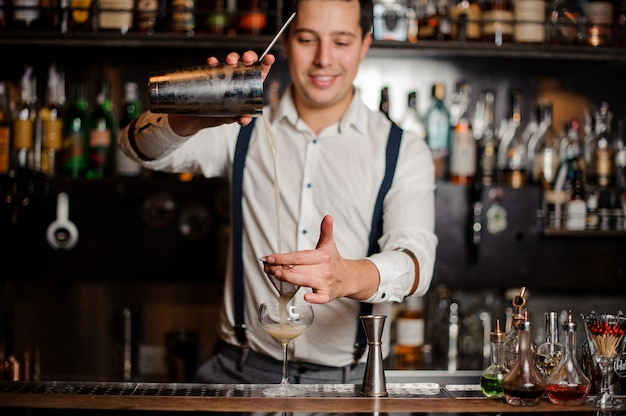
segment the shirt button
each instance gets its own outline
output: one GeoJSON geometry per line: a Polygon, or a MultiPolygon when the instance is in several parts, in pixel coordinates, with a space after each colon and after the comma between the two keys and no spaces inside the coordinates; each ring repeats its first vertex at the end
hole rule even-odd
{"type": "Polygon", "coordinates": [[[303,231],[302,229],[302,234],[307,234],[307,230],[305,228],[303,231]]]}
{"type": "Polygon", "coordinates": [[[382,293],[381,295],[381,299],[384,299],[386,297],[386,293],[382,293]]]}
{"type": "Polygon", "coordinates": [[[312,186],[312,184],[311,183],[307,183],[306,186],[307,188],[311,188],[312,186]]]}
{"type": "Polygon", "coordinates": [[[315,138],[312,142],[313,144],[317,144],[317,140],[315,138]]]}

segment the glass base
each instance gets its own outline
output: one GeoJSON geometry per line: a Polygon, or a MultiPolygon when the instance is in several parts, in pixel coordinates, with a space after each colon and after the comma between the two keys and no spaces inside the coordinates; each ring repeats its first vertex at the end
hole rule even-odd
{"type": "Polygon", "coordinates": [[[600,395],[593,397],[588,398],[584,403],[588,406],[597,407],[603,409],[615,409],[623,407],[623,402],[610,394],[603,394],[605,395],[600,395]]]}
{"type": "Polygon", "coordinates": [[[297,385],[287,384],[282,384],[266,388],[261,391],[265,396],[272,397],[287,397],[302,396],[306,393],[306,389],[302,387],[297,385]]]}

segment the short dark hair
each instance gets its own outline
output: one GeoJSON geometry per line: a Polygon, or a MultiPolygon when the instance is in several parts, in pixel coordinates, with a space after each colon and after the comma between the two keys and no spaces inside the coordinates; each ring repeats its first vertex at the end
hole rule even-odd
{"type": "MultiPolygon", "coordinates": [[[[364,38],[366,34],[372,32],[373,16],[373,0],[358,0],[360,7],[360,24],[362,31],[362,35],[364,38]]],[[[287,0],[283,1],[282,18],[284,22],[293,12],[297,11],[299,3],[302,1],[310,1],[308,0],[287,0]]],[[[353,1],[351,0],[341,0],[344,1],[353,1]]]]}

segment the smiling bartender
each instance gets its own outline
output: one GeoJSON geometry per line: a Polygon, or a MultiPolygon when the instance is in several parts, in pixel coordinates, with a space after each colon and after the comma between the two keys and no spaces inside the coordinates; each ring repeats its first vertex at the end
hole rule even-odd
{"type": "MultiPolygon", "coordinates": [[[[390,315],[392,302],[401,302],[405,296],[422,296],[428,291],[434,266],[437,239],[434,233],[434,171],[431,153],[424,141],[394,127],[383,114],[366,108],[352,82],[371,44],[372,0],[295,0],[292,9],[298,13],[282,38],[292,82],[270,119],[275,136],[278,181],[280,188],[280,222],[282,254],[275,254],[277,237],[273,166],[263,123],[247,116],[230,119],[144,113],[120,134],[120,147],[147,168],[172,172],[193,171],[209,177],[229,177],[233,193],[233,234],[219,327],[220,345],[214,356],[201,366],[196,376],[197,381],[216,383],[278,383],[282,377],[281,344],[261,329],[256,315],[260,303],[277,299],[278,293],[265,273],[301,286],[294,301],[313,303],[315,318],[312,328],[289,344],[289,381],[297,383],[361,383],[366,354],[355,360],[355,347],[361,325],[357,317],[370,307],[372,313],[390,315]],[[265,264],[258,263],[261,256],[267,256],[265,264]]],[[[233,52],[225,58],[226,63],[255,62],[258,56],[250,50],[241,56],[233,52]]],[[[276,57],[267,54],[261,65],[264,78],[276,57]]],[[[383,356],[389,354],[389,324],[383,335],[383,356]]],[[[216,64],[218,59],[211,57],[207,63],[216,64]]]]}

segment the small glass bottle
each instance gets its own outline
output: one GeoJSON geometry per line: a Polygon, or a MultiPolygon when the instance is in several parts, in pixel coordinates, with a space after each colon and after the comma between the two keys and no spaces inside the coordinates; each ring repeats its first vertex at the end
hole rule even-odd
{"type": "Polygon", "coordinates": [[[558,341],[558,317],[556,311],[552,311],[545,314],[545,326],[546,336],[545,341],[537,347],[534,357],[538,368],[542,375],[547,379],[557,367],[561,359],[563,347],[558,341]]]}
{"type": "Polygon", "coordinates": [[[517,328],[518,336],[518,357],[515,365],[508,375],[502,380],[502,385],[506,402],[511,405],[520,406],[534,406],[538,404],[546,390],[546,382],[534,363],[531,345],[531,340],[532,322],[528,321],[526,313],[523,321],[519,323],[517,328]]]}
{"type": "Polygon", "coordinates": [[[502,172],[502,179],[506,184],[511,186],[516,189],[522,187],[526,182],[527,170],[527,144],[523,136],[522,120],[523,102],[523,93],[517,89],[511,92],[511,114],[506,126],[502,131],[501,136],[501,141],[498,151],[498,170],[502,172]]]}
{"type": "Polygon", "coordinates": [[[432,152],[435,164],[435,179],[447,179],[448,175],[448,165],[451,136],[450,117],[450,113],[444,102],[445,98],[445,84],[441,83],[435,83],[432,88],[432,103],[425,116],[426,122],[427,142],[432,152]]]}
{"type": "Polygon", "coordinates": [[[517,361],[518,349],[518,337],[517,330],[518,324],[524,320],[523,309],[526,303],[525,293],[527,288],[522,287],[519,294],[513,297],[512,302],[513,308],[512,322],[510,330],[506,333],[505,346],[505,363],[508,369],[511,370],[517,361]]]}
{"type": "Polygon", "coordinates": [[[502,388],[502,381],[509,372],[504,360],[504,351],[505,333],[500,330],[500,321],[496,320],[496,330],[491,333],[491,363],[483,372],[480,379],[481,390],[485,397],[490,398],[501,398],[505,396],[502,388]]]}
{"type": "Polygon", "coordinates": [[[542,117],[538,129],[531,138],[528,144],[529,148],[529,157],[531,152],[533,156],[532,163],[532,178],[533,182],[541,184],[545,187],[550,188],[555,184],[557,174],[560,164],[560,160],[559,156],[561,139],[559,135],[555,130],[552,122],[553,118],[553,107],[551,103],[546,103],[542,105],[542,117]]]}
{"type": "Polygon", "coordinates": [[[549,399],[553,404],[562,405],[583,405],[590,390],[591,383],[581,369],[576,359],[576,337],[577,327],[576,323],[572,321],[572,315],[570,310],[568,316],[568,321],[562,325],[564,333],[564,354],[560,363],[547,380],[547,391],[549,399]]]}
{"type": "Polygon", "coordinates": [[[400,122],[400,126],[406,131],[412,132],[418,137],[425,140],[426,134],[426,129],[421,115],[418,110],[417,100],[418,98],[416,91],[411,91],[408,95],[407,109],[400,122]]]}

